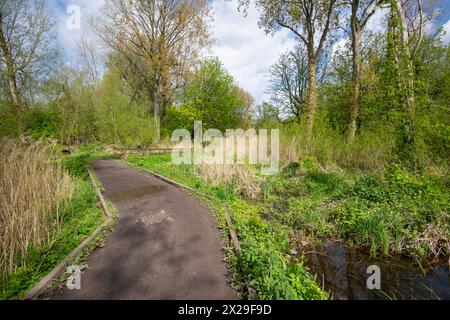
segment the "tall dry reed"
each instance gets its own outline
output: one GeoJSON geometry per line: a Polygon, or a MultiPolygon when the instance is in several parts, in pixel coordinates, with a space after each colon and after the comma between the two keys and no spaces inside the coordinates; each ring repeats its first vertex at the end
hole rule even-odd
{"type": "Polygon", "coordinates": [[[50,243],[52,233],[60,229],[61,219],[61,209],[72,196],[74,191],[74,183],[68,174],[56,160],[49,147],[40,142],[30,142],[18,144],[9,140],[2,140],[0,144],[0,274],[5,281],[18,267],[26,265],[27,257],[27,251],[31,244],[39,246],[50,243]]]}
{"type": "Polygon", "coordinates": [[[203,164],[198,167],[198,173],[203,180],[214,186],[222,184],[227,185],[232,185],[238,193],[247,198],[253,200],[259,196],[262,190],[261,178],[260,180],[256,174],[256,170],[250,166],[237,164],[203,164]]]}

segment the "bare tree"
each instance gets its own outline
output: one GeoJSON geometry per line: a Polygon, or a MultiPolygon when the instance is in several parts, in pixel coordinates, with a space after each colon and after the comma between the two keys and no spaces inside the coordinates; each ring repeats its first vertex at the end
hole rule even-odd
{"type": "Polygon", "coordinates": [[[358,105],[360,93],[361,73],[361,34],[367,23],[373,14],[375,13],[376,5],[379,0],[347,0],[346,2],[350,5],[351,9],[350,25],[351,33],[352,63],[352,98],[350,106],[349,119],[347,138],[349,142],[353,142],[356,132],[356,125],[359,109],[359,105],[358,105]]]}
{"type": "MultiPolygon", "coordinates": [[[[308,59],[306,49],[301,45],[297,45],[294,49],[280,56],[277,62],[271,67],[270,74],[270,83],[269,92],[271,95],[271,101],[280,111],[285,116],[293,116],[298,119],[306,112],[306,95],[308,88],[308,59]]],[[[322,83],[326,73],[326,65],[327,59],[326,55],[321,55],[317,64],[318,84],[322,83]]]]}
{"type": "Polygon", "coordinates": [[[90,21],[94,31],[107,46],[125,59],[139,75],[147,85],[157,128],[158,134],[160,118],[165,116],[168,107],[173,99],[175,90],[181,85],[196,63],[201,49],[209,44],[209,38],[208,24],[210,16],[210,8],[206,0],[107,0],[101,16],[90,21]]]}
{"type": "Polygon", "coordinates": [[[98,45],[94,40],[90,39],[83,35],[76,43],[77,50],[80,58],[80,64],[82,68],[87,74],[88,78],[91,83],[97,83],[100,79],[100,68],[99,64],[101,60],[99,53],[100,49],[98,45]]]}
{"type": "Polygon", "coordinates": [[[54,23],[48,12],[45,9],[43,1],[11,0],[0,0],[0,45],[1,49],[0,62],[0,69],[6,73],[11,100],[16,110],[18,125],[19,136],[23,137],[24,126],[22,116],[24,109],[24,103],[22,97],[23,92],[32,81],[44,77],[54,56],[55,52],[51,43],[53,39],[53,35],[52,30],[54,23]]]}
{"type": "MultiPolygon", "coordinates": [[[[254,0],[256,7],[262,10],[262,14],[260,20],[260,26],[268,32],[274,32],[281,28],[285,28],[291,31],[306,46],[308,61],[308,73],[307,108],[306,116],[308,131],[308,136],[311,137],[315,114],[317,106],[317,62],[323,51],[329,33],[337,19],[336,7],[340,0],[254,0]]],[[[239,0],[241,8],[247,8],[252,0],[239,0]]]]}

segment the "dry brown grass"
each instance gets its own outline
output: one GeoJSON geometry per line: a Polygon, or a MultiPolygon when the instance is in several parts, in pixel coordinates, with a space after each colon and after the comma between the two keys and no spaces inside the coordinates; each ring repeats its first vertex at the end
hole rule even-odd
{"type": "Polygon", "coordinates": [[[240,194],[245,197],[252,200],[256,199],[261,192],[262,188],[261,182],[256,175],[256,169],[248,165],[232,164],[203,164],[199,166],[198,173],[205,181],[214,186],[224,184],[233,185],[240,194]]]}
{"type": "MultiPolygon", "coordinates": [[[[436,257],[443,256],[447,253],[450,253],[450,241],[448,233],[442,231],[448,229],[446,226],[444,221],[439,221],[436,223],[430,223],[427,227],[420,235],[415,241],[414,245],[418,247],[426,247],[430,251],[430,255],[436,257]],[[438,225],[441,223],[443,225],[438,225]]],[[[449,257],[449,267],[450,265],[450,255],[449,257]]]]}
{"type": "Polygon", "coordinates": [[[12,141],[2,140],[0,144],[0,273],[5,279],[19,267],[26,264],[27,250],[31,244],[42,245],[50,242],[52,232],[60,229],[61,219],[61,207],[72,197],[74,190],[74,183],[66,171],[56,162],[51,153],[49,147],[40,142],[31,142],[18,144],[12,141]]]}

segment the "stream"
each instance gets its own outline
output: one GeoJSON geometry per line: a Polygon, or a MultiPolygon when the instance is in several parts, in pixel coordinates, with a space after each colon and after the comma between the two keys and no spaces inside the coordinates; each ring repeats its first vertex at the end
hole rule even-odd
{"type": "Polygon", "coordinates": [[[435,299],[450,300],[450,280],[449,261],[441,260],[433,263],[429,262],[422,266],[416,261],[403,256],[371,257],[367,249],[352,247],[346,245],[339,241],[323,240],[321,243],[302,247],[301,250],[306,258],[306,264],[310,269],[312,273],[317,275],[317,282],[323,286],[325,290],[332,294],[332,299],[342,300],[353,299],[435,299]],[[367,268],[372,265],[380,267],[381,285],[381,290],[376,289],[368,290],[366,282],[372,273],[366,273],[367,268]]]}

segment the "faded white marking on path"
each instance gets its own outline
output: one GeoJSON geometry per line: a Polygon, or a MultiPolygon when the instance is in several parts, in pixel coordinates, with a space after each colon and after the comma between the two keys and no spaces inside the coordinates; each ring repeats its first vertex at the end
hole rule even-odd
{"type": "Polygon", "coordinates": [[[146,215],[145,215],[136,220],[136,222],[145,225],[143,226],[148,226],[160,223],[164,221],[168,221],[171,222],[176,221],[168,215],[164,210],[157,210],[159,211],[146,215]]]}

